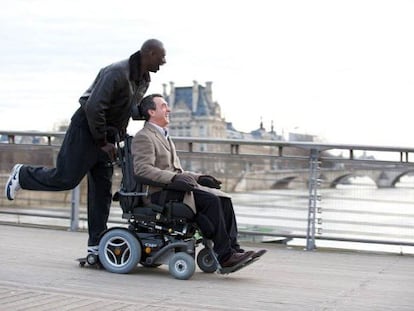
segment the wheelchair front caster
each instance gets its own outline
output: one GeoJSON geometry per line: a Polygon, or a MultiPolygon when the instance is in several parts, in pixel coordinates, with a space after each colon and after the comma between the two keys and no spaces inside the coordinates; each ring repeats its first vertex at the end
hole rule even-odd
{"type": "Polygon", "coordinates": [[[187,253],[183,252],[180,252],[176,253],[170,258],[169,263],[169,271],[171,275],[177,279],[183,280],[187,280],[188,279],[194,274],[195,270],[195,262],[193,257],[187,253]]]}
{"type": "Polygon", "coordinates": [[[79,266],[81,267],[85,267],[86,264],[88,264],[88,266],[97,267],[95,268],[100,268],[100,263],[99,258],[97,254],[89,254],[85,257],[79,258],[76,260],[79,262],[79,266]]]}
{"type": "Polygon", "coordinates": [[[92,266],[93,265],[97,264],[99,260],[97,254],[88,254],[86,258],[86,262],[90,265],[92,266]]]}

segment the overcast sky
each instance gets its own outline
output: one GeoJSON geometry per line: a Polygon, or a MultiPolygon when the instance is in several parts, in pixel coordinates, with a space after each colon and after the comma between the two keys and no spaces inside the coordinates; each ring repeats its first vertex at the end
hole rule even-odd
{"type": "Polygon", "coordinates": [[[236,129],[247,132],[258,128],[261,119],[268,130],[272,120],[277,131],[298,131],[321,136],[326,142],[413,147],[414,124],[411,112],[414,102],[414,0],[387,0],[325,1],[299,0],[274,1],[216,0],[202,1],[180,0],[122,1],[90,0],[1,0],[0,20],[0,130],[52,130],[54,123],[69,119],[78,106],[78,98],[91,83],[101,67],[125,58],[137,50],[146,39],[155,37],[163,41],[167,50],[167,63],[152,79],[151,92],[161,92],[163,83],[175,82],[176,86],[191,86],[194,79],[201,83],[213,81],[213,99],[219,103],[226,121],[233,122],[236,129]]]}

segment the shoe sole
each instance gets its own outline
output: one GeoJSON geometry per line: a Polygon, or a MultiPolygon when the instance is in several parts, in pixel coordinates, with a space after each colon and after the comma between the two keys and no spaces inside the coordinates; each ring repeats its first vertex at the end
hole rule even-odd
{"type": "Polygon", "coordinates": [[[19,171],[19,169],[24,165],[20,164],[16,164],[13,168],[9,177],[6,184],[5,189],[5,194],[8,200],[14,200],[14,196],[11,195],[11,187],[13,183],[13,180],[16,179],[16,176],[19,171]]]}
{"type": "Polygon", "coordinates": [[[250,257],[246,257],[245,259],[233,266],[229,267],[222,267],[217,270],[219,274],[227,274],[235,272],[239,270],[256,260],[257,259],[253,259],[250,255],[250,257]]]}
{"type": "Polygon", "coordinates": [[[252,257],[254,260],[254,258],[258,258],[265,254],[267,251],[268,250],[263,249],[261,250],[260,250],[254,253],[252,257]]]}

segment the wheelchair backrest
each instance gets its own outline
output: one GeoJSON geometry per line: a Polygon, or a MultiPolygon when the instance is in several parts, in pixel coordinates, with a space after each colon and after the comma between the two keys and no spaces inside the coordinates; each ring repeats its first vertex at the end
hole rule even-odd
{"type": "Polygon", "coordinates": [[[144,206],[144,197],[146,196],[146,192],[143,191],[144,186],[138,182],[134,173],[133,162],[133,157],[131,152],[131,148],[132,136],[126,135],[123,145],[119,144],[118,147],[118,155],[122,172],[122,177],[120,189],[118,193],[120,204],[124,212],[128,212],[132,211],[134,207],[144,206]]]}
{"type": "Polygon", "coordinates": [[[123,217],[128,219],[137,211],[136,208],[146,207],[151,210],[152,215],[154,212],[162,214],[170,221],[173,217],[177,218],[190,220],[194,218],[194,214],[190,208],[181,202],[170,201],[166,203],[167,194],[169,190],[166,188],[162,193],[159,205],[150,203],[147,191],[148,185],[164,188],[166,185],[152,181],[144,177],[134,175],[133,158],[131,150],[132,136],[126,135],[123,145],[118,144],[118,156],[120,161],[122,172],[122,177],[121,186],[117,197],[124,213],[123,217]]]}
{"type": "Polygon", "coordinates": [[[137,189],[137,183],[134,176],[133,157],[131,151],[132,136],[126,135],[123,148],[120,148],[121,153],[120,156],[122,172],[122,186],[123,190],[127,192],[131,192],[136,191],[142,189],[137,189]]]}

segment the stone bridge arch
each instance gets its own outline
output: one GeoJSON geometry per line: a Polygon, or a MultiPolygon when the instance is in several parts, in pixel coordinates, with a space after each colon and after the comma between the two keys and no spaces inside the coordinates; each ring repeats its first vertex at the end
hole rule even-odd
{"type": "Polygon", "coordinates": [[[397,174],[392,174],[392,175],[386,172],[382,172],[384,173],[384,175],[380,177],[385,180],[389,180],[389,182],[388,182],[391,187],[395,187],[395,185],[399,182],[402,177],[407,176],[414,175],[414,169],[409,169],[411,170],[406,170],[402,172],[394,172],[397,174]],[[390,175],[392,176],[389,176],[390,175]]]}
{"type": "Polygon", "coordinates": [[[327,183],[327,187],[331,188],[335,188],[337,185],[344,184],[348,184],[349,179],[353,177],[368,177],[372,182],[376,184],[377,175],[371,175],[373,174],[367,175],[362,174],[359,172],[347,172],[338,176],[330,177],[334,179],[333,180],[325,179],[323,180],[327,183]]]}
{"type": "Polygon", "coordinates": [[[289,185],[298,177],[296,176],[288,176],[275,181],[272,185],[271,188],[274,189],[284,189],[289,188],[289,185]]]}
{"type": "MultiPolygon", "coordinates": [[[[233,187],[234,191],[238,191],[271,189],[308,188],[309,178],[309,169],[300,169],[292,170],[285,170],[262,172],[246,172],[241,180],[233,187]]],[[[378,188],[393,188],[402,176],[409,175],[414,175],[414,169],[409,169],[405,167],[379,168],[374,168],[368,169],[359,169],[355,168],[345,169],[321,169],[320,176],[321,183],[320,188],[333,188],[342,183],[347,179],[351,177],[368,177],[375,183],[378,188]]]]}

